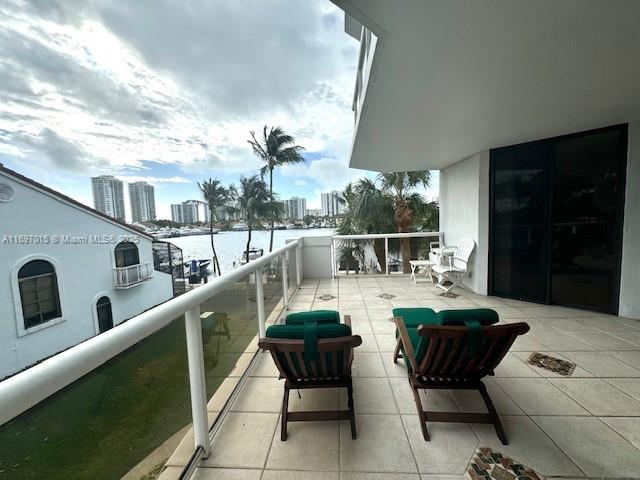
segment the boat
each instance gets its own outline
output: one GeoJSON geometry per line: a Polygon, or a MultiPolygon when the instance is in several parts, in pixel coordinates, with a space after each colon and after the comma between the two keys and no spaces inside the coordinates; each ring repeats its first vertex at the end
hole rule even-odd
{"type": "Polygon", "coordinates": [[[247,225],[243,222],[240,222],[232,226],[231,230],[234,231],[247,231],[248,229],[247,225]]]}
{"type": "MultiPolygon", "coordinates": [[[[248,250],[249,258],[249,262],[263,256],[264,250],[262,249],[250,249],[248,250]]],[[[245,250],[239,260],[239,265],[243,265],[247,263],[247,251],[245,250]]]]}
{"type": "Polygon", "coordinates": [[[193,260],[188,260],[183,263],[184,271],[184,277],[189,280],[189,284],[195,284],[200,283],[204,280],[206,283],[206,278],[208,274],[208,270],[212,260],[210,259],[191,259],[193,260]]]}

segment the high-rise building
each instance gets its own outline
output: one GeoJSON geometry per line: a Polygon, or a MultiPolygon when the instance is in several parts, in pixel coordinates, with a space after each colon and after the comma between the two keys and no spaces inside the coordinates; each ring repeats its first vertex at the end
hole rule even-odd
{"type": "Polygon", "coordinates": [[[306,214],[312,217],[320,217],[322,213],[321,209],[308,209],[306,214]]]}
{"type": "Polygon", "coordinates": [[[290,199],[284,200],[284,214],[285,218],[289,219],[293,219],[302,220],[307,213],[306,202],[306,198],[297,197],[293,197],[290,199]]]}
{"type": "Polygon", "coordinates": [[[215,213],[217,220],[221,221],[240,220],[240,203],[236,200],[232,200],[227,202],[224,206],[220,206],[216,208],[215,213]]]}
{"type": "Polygon", "coordinates": [[[200,217],[199,214],[199,206],[201,202],[194,200],[190,200],[177,204],[171,204],[171,211],[172,221],[177,223],[190,224],[198,222],[200,217]]]}
{"type": "Polygon", "coordinates": [[[103,176],[92,177],[91,179],[94,208],[99,211],[116,219],[125,222],[124,196],[123,191],[123,182],[110,175],[101,175],[103,176]]]}
{"type": "Polygon", "coordinates": [[[132,222],[144,222],[156,220],[154,187],[146,182],[135,182],[128,185],[132,217],[132,222]]]}
{"type": "Polygon", "coordinates": [[[328,216],[332,217],[343,213],[343,205],[341,201],[340,191],[334,191],[330,192],[321,194],[321,210],[322,216],[328,216]]]}

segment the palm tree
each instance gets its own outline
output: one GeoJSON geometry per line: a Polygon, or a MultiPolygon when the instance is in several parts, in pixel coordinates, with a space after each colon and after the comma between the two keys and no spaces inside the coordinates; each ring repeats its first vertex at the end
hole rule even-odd
{"type": "MultiPolygon", "coordinates": [[[[418,187],[429,188],[431,181],[431,175],[430,171],[416,171],[412,172],[402,172],[380,173],[376,180],[380,185],[382,192],[390,196],[393,203],[394,215],[394,219],[399,233],[409,232],[413,223],[416,206],[424,203],[422,197],[413,190],[418,187]]],[[[400,241],[404,273],[410,273],[411,246],[409,238],[401,238],[400,241]]]]}
{"type": "MultiPolygon", "coordinates": [[[[362,178],[354,184],[348,184],[341,196],[340,200],[344,206],[342,221],[337,229],[337,233],[341,235],[375,233],[390,233],[394,231],[393,213],[393,206],[390,196],[386,194],[369,178],[362,178]]],[[[384,242],[379,240],[373,240],[373,247],[380,267],[384,272],[386,269],[386,259],[384,242]]]]}
{"type": "Polygon", "coordinates": [[[216,208],[223,206],[232,198],[233,190],[223,186],[219,180],[210,178],[210,179],[197,184],[209,209],[209,217],[210,237],[213,254],[214,275],[217,269],[217,275],[222,275],[214,243],[213,225],[216,218],[216,208]]]}
{"type": "MultiPolygon", "coordinates": [[[[260,171],[262,179],[268,171],[269,175],[269,181],[268,188],[269,200],[274,206],[273,179],[273,170],[278,166],[303,162],[304,160],[300,153],[304,148],[295,144],[295,139],[291,136],[286,134],[281,127],[271,127],[270,129],[265,125],[263,129],[263,134],[260,140],[257,139],[254,131],[250,131],[251,139],[247,141],[252,147],[253,151],[265,164],[260,171]]],[[[275,218],[272,214],[270,218],[270,239],[269,252],[273,250],[274,227],[275,218]]]]}
{"type": "Polygon", "coordinates": [[[248,235],[245,253],[246,262],[249,262],[249,253],[253,228],[260,225],[260,219],[271,214],[272,205],[269,200],[266,184],[258,174],[250,177],[241,176],[239,190],[237,199],[242,217],[248,228],[248,235]]]}

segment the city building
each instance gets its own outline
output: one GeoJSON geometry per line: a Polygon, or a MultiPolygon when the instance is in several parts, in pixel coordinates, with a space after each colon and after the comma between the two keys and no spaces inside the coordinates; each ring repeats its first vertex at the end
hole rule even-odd
{"type": "MultiPolygon", "coordinates": [[[[227,202],[224,206],[216,207],[216,221],[223,221],[240,220],[240,205],[237,200],[233,200],[227,202]]],[[[208,206],[207,209],[208,212],[208,206]]]]}
{"type": "Polygon", "coordinates": [[[284,214],[285,218],[290,219],[301,220],[305,217],[307,213],[306,204],[306,199],[299,197],[293,197],[283,201],[284,209],[284,214]]]}
{"type": "Polygon", "coordinates": [[[123,182],[110,175],[103,175],[91,178],[92,190],[94,204],[94,208],[100,212],[121,221],[125,222],[124,192],[123,194],[123,182]]]}
{"type": "Polygon", "coordinates": [[[320,209],[308,209],[307,211],[307,215],[314,217],[320,217],[322,213],[322,210],[320,209]]]}
{"type": "Polygon", "coordinates": [[[152,221],[156,219],[154,187],[146,182],[135,182],[128,185],[132,218],[132,222],[136,222],[138,223],[152,221]]]}
{"type": "Polygon", "coordinates": [[[5,194],[0,203],[0,213],[4,235],[0,249],[0,263],[5,267],[7,279],[0,288],[0,379],[105,331],[173,296],[171,275],[153,270],[152,237],[11,170],[0,166],[0,187],[5,194]]]}
{"type": "Polygon", "coordinates": [[[171,211],[172,221],[177,223],[190,224],[205,220],[200,220],[200,206],[202,202],[195,200],[188,200],[178,204],[171,204],[171,211]]]}
{"type": "Polygon", "coordinates": [[[333,192],[321,193],[321,212],[322,216],[328,216],[332,217],[343,213],[343,204],[340,200],[340,192],[336,191],[331,191],[333,192]]]}

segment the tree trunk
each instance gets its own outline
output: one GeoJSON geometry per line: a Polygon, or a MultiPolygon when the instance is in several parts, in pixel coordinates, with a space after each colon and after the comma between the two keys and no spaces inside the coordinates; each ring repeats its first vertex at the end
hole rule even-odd
{"type": "Polygon", "coordinates": [[[246,262],[247,264],[249,261],[249,253],[251,240],[252,230],[251,223],[249,223],[248,226],[248,238],[246,246],[245,256],[246,262]]]}
{"type": "MultiPolygon", "coordinates": [[[[270,238],[269,253],[271,253],[273,248],[274,230],[274,213],[275,212],[271,211],[270,220],[270,238]]],[[[271,167],[269,171],[270,172],[269,185],[269,191],[271,207],[272,209],[274,208],[273,203],[273,170],[271,167]]]]}
{"type": "Polygon", "coordinates": [[[217,254],[214,243],[213,224],[213,211],[210,206],[210,237],[213,254],[213,270],[215,275],[217,270],[217,275],[220,276],[221,272],[218,259],[217,254]]]}
{"type": "MultiPolygon", "coordinates": [[[[402,198],[395,201],[395,220],[399,233],[406,233],[410,231],[413,213],[407,204],[405,199],[402,198]]],[[[410,264],[411,256],[411,249],[410,238],[400,238],[400,244],[403,269],[403,274],[411,273],[411,268],[410,264]]]]}

